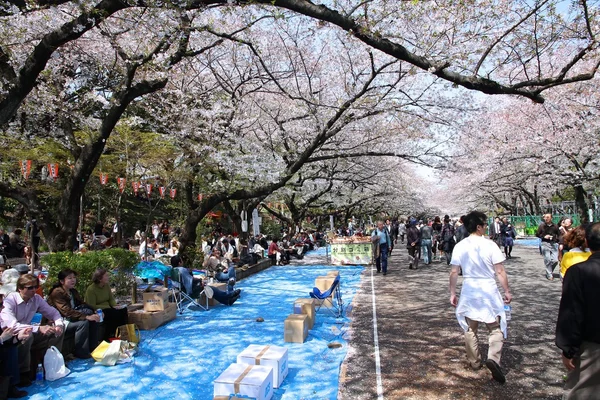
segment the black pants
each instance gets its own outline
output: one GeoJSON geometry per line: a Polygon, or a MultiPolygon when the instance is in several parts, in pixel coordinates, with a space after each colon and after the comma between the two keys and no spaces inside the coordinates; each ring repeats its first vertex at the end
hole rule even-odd
{"type": "Polygon", "coordinates": [[[103,339],[107,340],[110,338],[115,337],[116,329],[120,326],[128,323],[128,317],[127,308],[119,309],[111,308],[103,309],[105,330],[103,339]]]}
{"type": "Polygon", "coordinates": [[[75,346],[74,355],[79,358],[85,359],[90,357],[92,352],[98,344],[98,325],[95,321],[82,320],[78,321],[69,322],[66,331],[66,336],[71,336],[74,332],[75,346]]]}

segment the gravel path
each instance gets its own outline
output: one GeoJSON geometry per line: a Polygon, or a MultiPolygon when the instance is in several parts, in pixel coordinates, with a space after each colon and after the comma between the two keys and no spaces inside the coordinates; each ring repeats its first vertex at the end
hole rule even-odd
{"type": "MultiPolygon", "coordinates": [[[[513,296],[512,319],[503,351],[502,366],[507,378],[506,385],[501,385],[492,380],[490,372],[485,367],[477,372],[466,368],[463,336],[449,301],[448,282],[449,268],[445,263],[435,262],[430,266],[421,265],[418,270],[409,270],[406,249],[398,247],[392,254],[388,276],[374,273],[383,394],[385,399],[560,399],[562,395],[562,378],[564,374],[559,351],[554,344],[554,333],[561,288],[560,280],[548,281],[543,276],[543,261],[537,249],[518,247],[513,252],[513,258],[505,263],[513,296]]],[[[349,351],[341,370],[339,399],[377,399],[377,391],[373,333],[373,317],[370,269],[365,269],[360,289],[354,300],[353,315],[349,351]]],[[[487,331],[484,326],[479,335],[483,359],[487,353],[487,331]]]]}

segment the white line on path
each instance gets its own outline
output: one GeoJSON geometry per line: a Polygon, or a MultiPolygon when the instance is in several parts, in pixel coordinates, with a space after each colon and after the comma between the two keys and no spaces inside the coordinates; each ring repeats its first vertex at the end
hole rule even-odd
{"type": "Polygon", "coordinates": [[[375,358],[376,369],[377,389],[377,395],[378,400],[384,400],[381,373],[380,354],[379,350],[378,333],[377,323],[376,306],[375,290],[374,285],[373,268],[371,268],[371,281],[372,293],[373,315],[374,346],[375,358]]]}

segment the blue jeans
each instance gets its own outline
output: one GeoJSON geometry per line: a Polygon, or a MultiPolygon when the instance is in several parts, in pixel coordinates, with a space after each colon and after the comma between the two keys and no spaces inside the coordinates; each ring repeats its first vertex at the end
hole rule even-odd
{"type": "Polygon", "coordinates": [[[432,240],[430,239],[422,239],[421,242],[421,251],[424,263],[426,264],[430,264],[432,260],[432,240]]]}
{"type": "Polygon", "coordinates": [[[387,243],[385,244],[380,244],[380,254],[378,258],[376,260],[376,267],[378,272],[382,271],[387,274],[388,258],[388,247],[387,243]]]}
{"type": "MultiPolygon", "coordinates": [[[[232,264],[228,269],[228,273],[220,272],[215,273],[215,279],[220,282],[228,282],[231,278],[235,279],[236,277],[236,272],[235,268],[232,264]]],[[[229,293],[233,291],[233,285],[228,285],[228,288],[227,293],[229,293]]]]}

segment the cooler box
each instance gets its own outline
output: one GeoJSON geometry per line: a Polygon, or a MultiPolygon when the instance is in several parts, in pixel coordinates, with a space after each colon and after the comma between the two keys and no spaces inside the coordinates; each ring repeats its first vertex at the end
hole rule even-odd
{"type": "Polygon", "coordinates": [[[273,388],[279,388],[288,373],[288,352],[287,348],[278,346],[250,345],[237,356],[237,364],[258,365],[270,367],[273,369],[273,388]]]}
{"type": "Polygon", "coordinates": [[[240,397],[246,396],[258,400],[270,400],[273,395],[273,369],[270,367],[259,365],[231,364],[214,382],[214,397],[223,396],[240,395],[240,397]]]}

